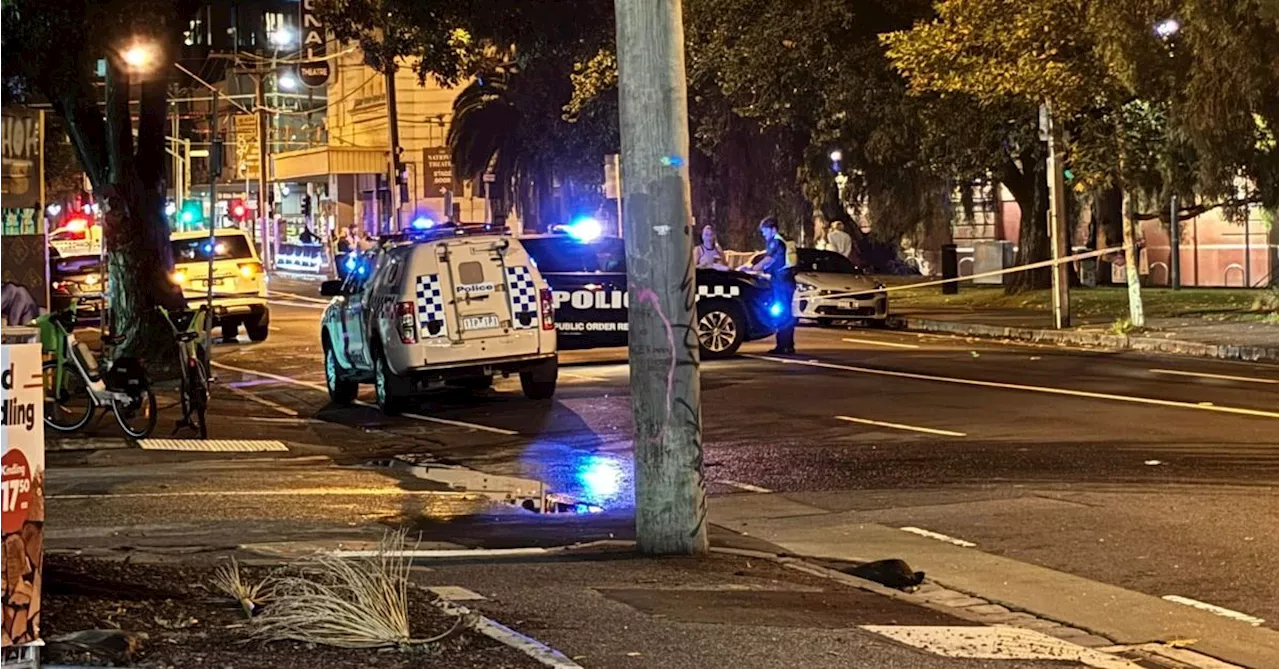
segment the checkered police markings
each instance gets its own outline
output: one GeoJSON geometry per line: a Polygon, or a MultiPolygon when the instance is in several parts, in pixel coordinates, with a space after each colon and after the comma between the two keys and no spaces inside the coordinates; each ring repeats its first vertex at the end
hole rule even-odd
{"type": "Polygon", "coordinates": [[[700,284],[697,286],[698,298],[708,297],[737,298],[740,294],[740,290],[739,286],[733,285],[706,285],[700,284]]]}
{"type": "Polygon", "coordinates": [[[514,329],[529,329],[538,326],[538,289],[528,268],[524,266],[506,267],[506,276],[510,297],[514,329]]]}
{"type": "Polygon", "coordinates": [[[285,451],[289,450],[283,442],[274,440],[211,440],[189,439],[144,439],[138,441],[139,446],[145,450],[192,451],[205,452],[254,452],[285,451]]]}
{"type": "Polygon", "coordinates": [[[446,336],[444,302],[438,274],[416,276],[415,285],[415,304],[420,335],[424,338],[434,338],[446,336]],[[433,322],[440,324],[434,330],[428,325],[433,322]]]}

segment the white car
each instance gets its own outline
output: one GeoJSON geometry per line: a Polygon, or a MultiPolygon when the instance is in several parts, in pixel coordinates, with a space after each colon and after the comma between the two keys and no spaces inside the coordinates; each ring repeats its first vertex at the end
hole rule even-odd
{"type": "Polygon", "coordinates": [[[252,243],[242,230],[230,228],[215,230],[212,243],[207,231],[176,232],[171,235],[171,248],[175,267],[170,279],[180,287],[191,308],[199,308],[207,299],[210,282],[213,282],[213,326],[221,327],[223,339],[233,339],[242,324],[253,342],[265,341],[269,333],[270,313],[267,301],[267,287],[263,266],[252,243]],[[210,273],[209,261],[211,253],[213,257],[212,277],[210,273]]]}
{"type": "Polygon", "coordinates": [[[412,394],[449,385],[477,391],[487,388],[495,375],[519,374],[525,397],[544,400],[554,395],[558,373],[557,343],[552,294],[519,240],[484,229],[441,227],[386,238],[373,250],[340,261],[346,278],[322,283],[321,294],[333,298],[322,316],[321,342],[324,353],[326,383],[331,399],[338,405],[350,404],[356,397],[359,383],[374,383],[378,405],[390,416],[403,411],[412,394]]]}
{"type": "MultiPolygon", "coordinates": [[[[810,248],[798,248],[795,271],[796,291],[793,303],[793,312],[797,318],[815,321],[825,326],[839,320],[854,320],[883,323],[888,317],[888,294],[879,291],[884,285],[867,276],[847,258],[835,252],[810,248]]],[[[750,260],[754,265],[764,254],[758,254],[750,260]]]]}

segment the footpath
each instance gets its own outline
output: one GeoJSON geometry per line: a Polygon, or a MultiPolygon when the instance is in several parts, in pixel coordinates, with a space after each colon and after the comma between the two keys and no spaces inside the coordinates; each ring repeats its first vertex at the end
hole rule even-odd
{"type": "Polygon", "coordinates": [[[1000,288],[963,287],[957,295],[943,296],[936,288],[890,294],[891,328],[977,337],[1008,339],[1038,343],[1273,363],[1278,361],[1278,331],[1274,293],[1265,290],[1191,289],[1182,291],[1144,290],[1145,327],[1136,330],[1129,325],[1127,296],[1120,287],[1072,290],[1072,328],[1055,330],[1046,290],[1006,296],[1000,288]]]}

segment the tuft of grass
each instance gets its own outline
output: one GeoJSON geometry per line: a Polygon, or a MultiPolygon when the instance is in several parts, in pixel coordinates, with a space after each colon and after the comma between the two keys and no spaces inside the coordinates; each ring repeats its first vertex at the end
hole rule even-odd
{"type": "Polygon", "coordinates": [[[245,580],[237,561],[233,556],[228,564],[222,564],[216,571],[211,581],[216,589],[230,596],[238,602],[247,618],[251,618],[254,612],[264,601],[264,590],[270,581],[270,577],[252,584],[245,580]]]}
{"type": "Polygon", "coordinates": [[[457,635],[473,622],[470,618],[460,615],[451,629],[436,637],[414,640],[409,627],[408,600],[410,558],[397,555],[404,543],[405,533],[395,532],[384,536],[375,552],[367,557],[345,558],[322,552],[302,559],[297,573],[275,578],[270,594],[271,605],[255,619],[254,635],[265,641],[292,640],[344,648],[375,648],[433,643],[457,635]]]}

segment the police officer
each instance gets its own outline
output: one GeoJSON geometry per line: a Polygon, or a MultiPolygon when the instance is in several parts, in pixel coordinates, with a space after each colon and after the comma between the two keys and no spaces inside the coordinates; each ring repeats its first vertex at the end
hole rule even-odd
{"type": "Polygon", "coordinates": [[[755,271],[766,273],[771,276],[774,303],[782,308],[776,333],[776,347],[769,352],[777,354],[795,354],[794,336],[795,320],[792,313],[792,303],[795,287],[794,272],[792,268],[794,261],[789,258],[788,243],[778,232],[778,224],[775,217],[769,216],[762,220],[759,227],[766,244],[765,255],[751,268],[755,271]]]}

